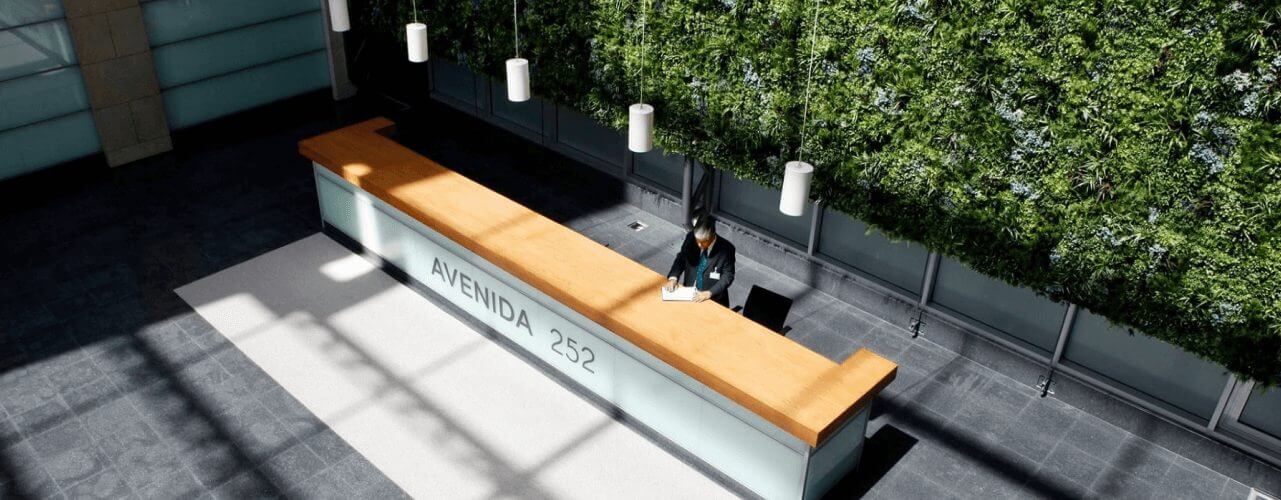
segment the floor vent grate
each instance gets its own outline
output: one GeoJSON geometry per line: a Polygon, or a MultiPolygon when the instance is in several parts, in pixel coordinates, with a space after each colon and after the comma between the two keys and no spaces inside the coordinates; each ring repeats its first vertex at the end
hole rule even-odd
{"type": "Polygon", "coordinates": [[[627,224],[627,226],[634,231],[638,232],[643,230],[649,227],[644,223],[638,220],[627,224]]]}

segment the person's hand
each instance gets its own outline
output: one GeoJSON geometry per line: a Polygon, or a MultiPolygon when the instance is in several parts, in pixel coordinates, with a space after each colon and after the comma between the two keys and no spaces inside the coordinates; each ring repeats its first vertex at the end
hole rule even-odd
{"type": "Polygon", "coordinates": [[[701,291],[696,293],[693,302],[702,302],[709,299],[711,295],[709,291],[701,291]]]}
{"type": "Polygon", "coordinates": [[[664,287],[665,290],[669,292],[675,291],[677,287],[677,280],[674,278],[669,278],[667,283],[664,287]]]}

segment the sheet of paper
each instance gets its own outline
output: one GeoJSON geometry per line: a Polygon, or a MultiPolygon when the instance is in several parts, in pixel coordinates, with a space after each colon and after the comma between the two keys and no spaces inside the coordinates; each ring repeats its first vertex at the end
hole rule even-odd
{"type": "Polygon", "coordinates": [[[696,294],[696,289],[693,287],[679,287],[675,290],[670,292],[665,288],[662,289],[662,300],[667,301],[692,301],[696,294]]]}

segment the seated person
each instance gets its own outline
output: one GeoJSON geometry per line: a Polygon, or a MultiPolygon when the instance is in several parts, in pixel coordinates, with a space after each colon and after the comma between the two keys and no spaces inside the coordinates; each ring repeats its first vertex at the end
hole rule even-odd
{"type": "Polygon", "coordinates": [[[692,231],[687,234],[668,274],[667,290],[675,290],[678,281],[684,286],[693,286],[698,291],[693,301],[700,302],[709,299],[728,307],[728,290],[734,279],[735,273],[735,248],[731,243],[716,236],[715,221],[711,216],[705,215],[698,218],[692,231]]]}

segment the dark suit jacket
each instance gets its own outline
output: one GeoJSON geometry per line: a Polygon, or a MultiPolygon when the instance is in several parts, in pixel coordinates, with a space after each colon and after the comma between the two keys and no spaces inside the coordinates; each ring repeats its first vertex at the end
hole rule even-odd
{"type": "MultiPolygon", "coordinates": [[[[728,289],[734,280],[735,272],[735,249],[733,245],[718,235],[708,257],[708,264],[703,277],[703,287],[699,291],[710,291],[712,300],[728,307],[728,289]],[[720,278],[711,278],[712,274],[717,274],[720,278]]],[[[686,236],[681,248],[672,265],[667,277],[677,279],[682,286],[695,286],[695,275],[700,259],[700,250],[691,231],[686,236]]]]}

